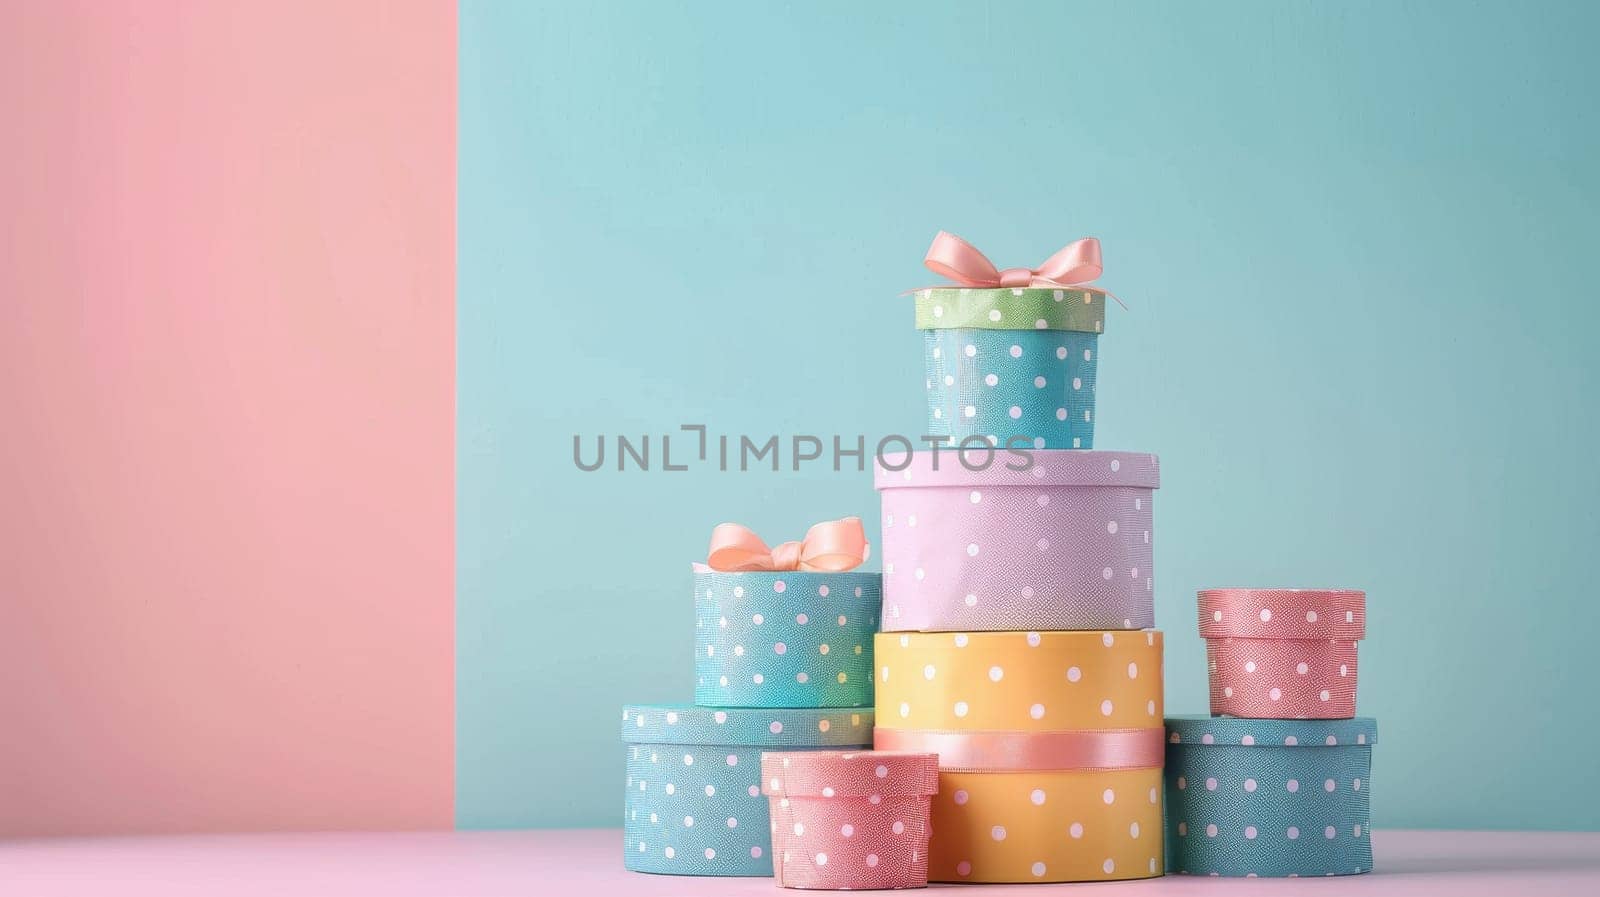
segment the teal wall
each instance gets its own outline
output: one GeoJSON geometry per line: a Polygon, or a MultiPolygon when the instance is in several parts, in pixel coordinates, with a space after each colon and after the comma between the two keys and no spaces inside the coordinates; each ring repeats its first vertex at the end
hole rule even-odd
{"type": "Polygon", "coordinates": [[[1157,498],[1157,618],[1168,637],[1168,710],[1205,710],[1203,646],[1195,632],[1194,590],[1215,584],[1345,584],[1369,590],[1371,636],[1362,648],[1361,712],[1380,718],[1373,818],[1381,826],[1600,828],[1595,648],[1600,612],[1591,563],[1600,540],[1595,446],[1600,305],[1591,264],[1600,234],[1600,139],[1592,46],[1600,5],[1431,3],[551,4],[470,2],[462,5],[459,237],[458,823],[466,827],[619,825],[619,705],[691,696],[689,567],[717,521],[742,520],[777,540],[827,516],[878,514],[867,473],[580,473],[571,462],[572,434],[659,434],[693,422],[727,433],[920,433],[923,383],[907,288],[931,281],[919,259],[936,229],[964,234],[1003,265],[1036,263],[1068,240],[1094,233],[1106,244],[1106,285],[1126,297],[1102,341],[1097,446],[1160,452],[1165,483],[1157,498]]]}

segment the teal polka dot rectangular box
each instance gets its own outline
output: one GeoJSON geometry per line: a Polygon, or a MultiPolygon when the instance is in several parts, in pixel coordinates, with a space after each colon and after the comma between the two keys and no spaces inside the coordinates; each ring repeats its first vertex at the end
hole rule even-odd
{"type": "Polygon", "coordinates": [[[1369,824],[1371,750],[1376,741],[1376,722],[1369,718],[1333,720],[1279,720],[1197,717],[1169,718],[1166,769],[1168,872],[1193,875],[1296,877],[1360,874],[1373,868],[1369,824]]]}
{"type": "Polygon", "coordinates": [[[971,289],[949,288],[918,291],[916,298],[916,323],[924,332],[928,435],[949,436],[953,445],[980,438],[993,444],[1055,449],[1091,449],[1093,444],[1098,336],[1104,330],[1105,292],[1082,288],[1054,289],[1026,288],[971,289]]]}
{"type": "Polygon", "coordinates": [[[870,709],[721,709],[684,705],[625,706],[621,726],[626,755],[624,818],[624,866],[630,870],[660,874],[732,876],[772,876],[769,800],[761,792],[761,755],[763,751],[871,748],[874,716],[870,709]]]}
{"type": "Polygon", "coordinates": [[[696,571],[694,578],[696,618],[695,659],[696,676],[695,703],[702,706],[796,708],[865,707],[873,705],[872,648],[881,606],[881,574],[865,572],[736,572],[696,571]]]}

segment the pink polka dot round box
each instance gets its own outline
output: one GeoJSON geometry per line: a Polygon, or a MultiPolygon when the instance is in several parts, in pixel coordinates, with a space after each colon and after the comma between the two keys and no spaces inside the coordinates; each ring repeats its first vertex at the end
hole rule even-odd
{"type": "Polygon", "coordinates": [[[683,705],[639,705],[624,707],[621,731],[626,751],[624,830],[624,866],[633,871],[679,875],[770,876],[773,868],[768,802],[761,792],[762,752],[771,749],[799,752],[867,747],[871,743],[874,715],[870,709],[722,709],[683,705]]]}
{"type": "Polygon", "coordinates": [[[1265,719],[1347,719],[1356,715],[1357,643],[1365,633],[1365,593],[1355,590],[1249,589],[1212,589],[1199,592],[1199,629],[1207,644],[1211,713],[1218,715],[1265,719]]]}
{"type": "Polygon", "coordinates": [[[721,572],[708,570],[695,572],[696,637],[695,641],[696,703],[707,707],[864,707],[872,705],[872,648],[881,606],[881,574],[866,572],[721,572]]]}
{"type": "Polygon", "coordinates": [[[769,798],[776,883],[787,888],[841,890],[921,888],[927,886],[930,799],[938,790],[938,754],[921,752],[862,751],[768,752],[762,756],[763,791],[769,798]]]}
{"type": "Polygon", "coordinates": [[[994,449],[933,451],[886,455],[878,462],[874,481],[883,498],[882,538],[884,571],[884,631],[963,631],[1137,629],[1153,627],[1153,492],[1159,485],[1158,458],[1152,454],[1134,452],[994,449]]]}

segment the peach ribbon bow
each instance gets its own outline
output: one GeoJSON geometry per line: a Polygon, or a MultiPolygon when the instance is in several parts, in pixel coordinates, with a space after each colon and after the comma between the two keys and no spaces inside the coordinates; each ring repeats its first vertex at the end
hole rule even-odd
{"type": "MultiPolygon", "coordinates": [[[[1087,237],[1067,245],[1044,261],[1038,268],[1011,268],[1000,270],[978,249],[960,237],[945,231],[939,231],[925,256],[925,266],[936,273],[969,288],[1036,287],[1084,288],[1104,272],[1098,238],[1087,237]]],[[[1122,301],[1109,291],[1095,287],[1125,307],[1122,301]]]]}
{"type": "Polygon", "coordinates": [[[707,564],[711,569],[724,572],[767,571],[843,572],[857,567],[869,557],[870,549],[859,517],[849,517],[839,520],[822,522],[811,526],[803,540],[786,542],[770,549],[755,532],[739,524],[723,523],[714,528],[711,538],[707,564]]]}

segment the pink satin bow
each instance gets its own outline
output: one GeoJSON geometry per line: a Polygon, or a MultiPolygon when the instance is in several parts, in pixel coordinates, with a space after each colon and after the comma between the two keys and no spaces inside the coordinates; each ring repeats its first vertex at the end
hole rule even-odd
{"type": "Polygon", "coordinates": [[[786,542],[770,549],[753,531],[739,524],[723,523],[713,529],[707,563],[711,569],[725,572],[774,571],[842,572],[855,568],[866,560],[871,552],[859,517],[850,517],[839,520],[819,523],[811,526],[803,540],[786,542]]]}
{"type": "MultiPolygon", "coordinates": [[[[925,256],[925,264],[931,271],[971,288],[1034,287],[1084,288],[1103,273],[1100,244],[1097,238],[1087,237],[1069,244],[1051,256],[1037,268],[1009,268],[1001,271],[979,250],[963,239],[946,231],[939,231],[925,256]]],[[[1109,291],[1096,287],[1125,307],[1122,301],[1109,291]]]]}

